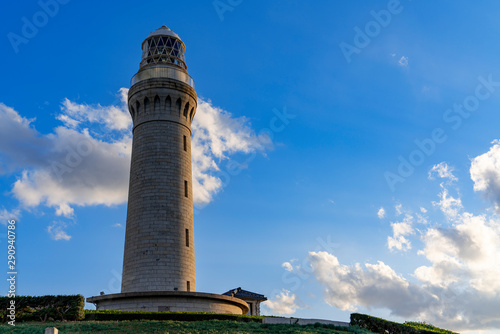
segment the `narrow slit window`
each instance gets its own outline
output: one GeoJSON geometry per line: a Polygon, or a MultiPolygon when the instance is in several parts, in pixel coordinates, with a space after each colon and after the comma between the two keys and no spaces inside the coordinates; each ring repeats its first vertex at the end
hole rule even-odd
{"type": "Polygon", "coordinates": [[[188,181],[185,180],[184,183],[185,197],[188,197],[188,181]]]}
{"type": "Polygon", "coordinates": [[[189,229],[186,229],[185,231],[186,243],[186,247],[189,247],[189,229]]]}
{"type": "Polygon", "coordinates": [[[187,151],[187,138],[184,134],[183,139],[183,145],[184,151],[187,151]]]}
{"type": "Polygon", "coordinates": [[[187,292],[190,292],[190,281],[187,281],[187,292]]]}

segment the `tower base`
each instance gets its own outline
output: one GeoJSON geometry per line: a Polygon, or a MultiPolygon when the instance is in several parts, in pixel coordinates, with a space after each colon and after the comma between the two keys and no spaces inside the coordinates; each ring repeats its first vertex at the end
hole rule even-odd
{"type": "Polygon", "coordinates": [[[145,311],[156,312],[164,311],[171,312],[206,312],[228,314],[246,314],[249,309],[246,302],[238,298],[216,294],[195,292],[173,291],[153,291],[151,292],[138,292],[122,293],[90,297],[86,299],[87,302],[95,304],[97,310],[145,311]]]}

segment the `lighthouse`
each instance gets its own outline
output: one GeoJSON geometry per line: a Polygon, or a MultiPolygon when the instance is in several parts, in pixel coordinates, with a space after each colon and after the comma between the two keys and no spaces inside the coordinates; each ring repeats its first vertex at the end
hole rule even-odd
{"type": "Polygon", "coordinates": [[[133,137],[123,269],[122,292],[153,291],[196,291],[193,221],[193,203],[191,157],[191,123],[196,113],[197,97],[192,78],[188,74],[184,55],[186,48],[181,39],[166,26],[162,26],[147,37],[142,44],[142,57],[139,70],[132,79],[128,100],[129,109],[133,122],[133,137]]]}
{"type": "Polygon", "coordinates": [[[193,220],[193,200],[191,154],[191,124],[196,113],[197,97],[193,80],[188,73],[185,57],[186,46],[179,36],[164,25],[150,34],[142,43],[142,55],[138,72],[132,78],[128,98],[129,111],[133,121],[133,139],[131,161],[121,293],[102,295],[87,298],[87,302],[93,303],[98,310],[208,312],[235,314],[245,314],[250,310],[247,302],[233,296],[210,293],[196,292],[195,258],[193,220]]]}

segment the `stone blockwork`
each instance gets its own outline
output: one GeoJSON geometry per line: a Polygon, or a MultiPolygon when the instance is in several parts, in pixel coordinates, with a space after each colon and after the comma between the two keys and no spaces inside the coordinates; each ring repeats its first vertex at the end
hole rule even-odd
{"type": "Polygon", "coordinates": [[[182,312],[208,312],[228,314],[244,314],[248,312],[248,305],[243,301],[237,298],[226,296],[206,293],[172,292],[145,292],[141,293],[125,293],[99,296],[87,298],[87,302],[96,304],[97,309],[131,311],[150,311],[155,312],[159,311],[182,312]]]}
{"type": "Polygon", "coordinates": [[[145,80],[133,85],[129,92],[129,108],[133,121],[133,140],[126,231],[122,286],[122,293],[156,291],[196,291],[193,214],[192,174],[191,167],[191,131],[190,126],[196,110],[196,91],[187,84],[167,78],[145,80]]]}

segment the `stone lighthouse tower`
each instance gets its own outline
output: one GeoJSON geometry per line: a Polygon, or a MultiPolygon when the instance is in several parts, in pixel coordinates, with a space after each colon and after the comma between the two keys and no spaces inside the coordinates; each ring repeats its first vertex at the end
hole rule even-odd
{"type": "Polygon", "coordinates": [[[128,99],[129,110],[133,120],[133,140],[126,231],[122,284],[122,292],[155,291],[196,291],[194,242],[193,233],[193,206],[191,156],[191,123],[196,111],[197,97],[193,81],[188,74],[184,55],[186,47],[179,36],[163,25],[148,36],[142,44],[142,57],[139,72],[133,77],[128,99]]]}
{"type": "Polygon", "coordinates": [[[239,298],[217,294],[196,292],[195,260],[193,224],[193,200],[191,158],[191,123],[196,112],[197,98],[193,80],[188,74],[184,54],[186,48],[180,37],[163,25],[147,37],[142,44],[142,56],[139,71],[132,77],[128,100],[129,109],[133,122],[133,139],[121,293],[96,296],[87,298],[87,302],[94,303],[97,309],[133,311],[181,311],[244,314],[249,310],[248,304],[239,298]]]}

